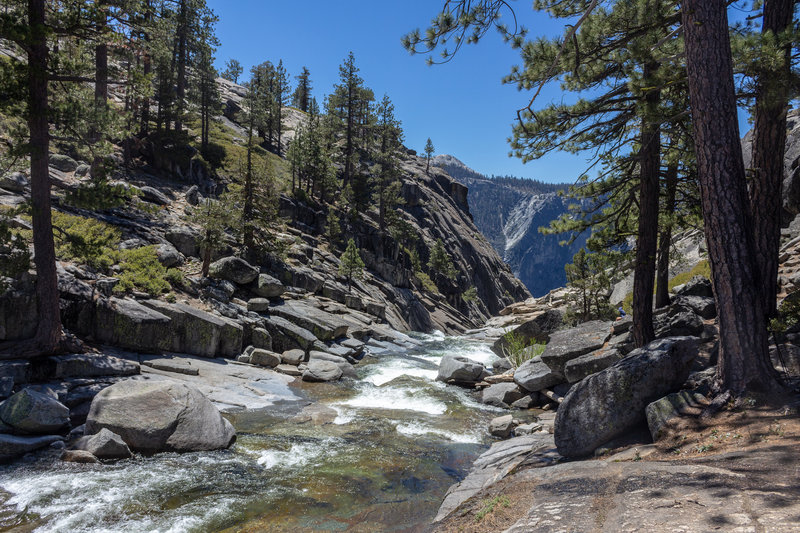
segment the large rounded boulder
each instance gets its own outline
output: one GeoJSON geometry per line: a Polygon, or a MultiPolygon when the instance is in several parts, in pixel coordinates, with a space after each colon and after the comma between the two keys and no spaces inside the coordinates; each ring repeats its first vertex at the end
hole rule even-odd
{"type": "Polygon", "coordinates": [[[235,441],[236,433],[231,424],[223,418],[217,408],[196,388],[175,382],[130,380],[117,383],[100,392],[93,401],[86,423],[85,433],[91,436],[105,428],[120,436],[131,450],[147,454],[168,451],[185,452],[210,450],[226,448],[235,441]]]}
{"type": "Polygon", "coordinates": [[[51,434],[59,432],[70,424],[69,409],[52,397],[30,388],[26,388],[13,395],[0,405],[0,420],[17,431],[27,434],[51,434]]]}
{"type": "Polygon", "coordinates": [[[646,407],[651,403],[679,389],[689,375],[692,364],[698,353],[698,339],[691,337],[673,337],[654,341],[646,346],[633,351],[628,356],[611,366],[582,380],[572,387],[559,408],[556,415],[554,437],[558,452],[564,457],[579,457],[588,455],[601,445],[623,434],[636,425],[646,420],[646,407]]]}
{"type": "Polygon", "coordinates": [[[229,281],[241,285],[249,284],[259,276],[259,271],[254,267],[242,259],[237,257],[225,257],[211,264],[209,270],[210,276],[229,281]]]}

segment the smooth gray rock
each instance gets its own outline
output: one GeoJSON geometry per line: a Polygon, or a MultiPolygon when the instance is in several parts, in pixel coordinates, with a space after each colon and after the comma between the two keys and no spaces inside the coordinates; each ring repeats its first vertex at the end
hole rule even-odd
{"type": "Polygon", "coordinates": [[[266,329],[262,328],[254,328],[251,335],[251,342],[253,347],[272,351],[272,337],[266,329]]]}
{"type": "Polygon", "coordinates": [[[278,297],[285,292],[285,287],[278,279],[266,274],[259,274],[257,284],[258,285],[252,289],[258,296],[265,298],[274,298],[278,297]]]}
{"type": "Polygon", "coordinates": [[[235,357],[242,353],[243,327],[218,316],[182,303],[172,304],[158,300],[145,300],[142,304],[170,318],[170,345],[169,350],[179,353],[185,353],[205,357],[235,357]]]}
{"type": "Polygon", "coordinates": [[[633,322],[631,314],[626,316],[615,321],[612,326],[612,336],[618,336],[623,334],[629,332],[632,326],[633,322]]]}
{"type": "Polygon", "coordinates": [[[671,307],[669,312],[663,315],[657,316],[654,320],[655,333],[657,338],[681,336],[694,336],[699,337],[703,332],[704,328],[704,324],[700,316],[694,312],[681,307],[671,307]]]}
{"type": "Polygon", "coordinates": [[[161,244],[156,247],[156,252],[158,260],[164,267],[169,268],[183,265],[185,261],[185,257],[171,244],[161,244]]]}
{"type": "Polygon", "coordinates": [[[99,459],[124,459],[132,456],[131,451],[120,435],[114,433],[106,428],[102,428],[97,434],[82,437],[74,444],[74,449],[86,451],[92,454],[99,459]]]}
{"type": "Polygon", "coordinates": [[[185,198],[188,204],[193,206],[197,206],[200,202],[200,198],[199,189],[197,185],[193,185],[193,186],[189,188],[185,194],[185,198]]]}
{"type": "Polygon", "coordinates": [[[303,350],[297,349],[292,350],[288,350],[282,353],[281,358],[283,362],[289,364],[297,366],[305,360],[306,354],[303,350]]]}
{"type": "Polygon", "coordinates": [[[311,360],[307,363],[307,367],[302,376],[302,381],[313,382],[321,382],[336,381],[342,377],[342,370],[336,363],[320,359],[311,360]]]}
{"type": "Polygon", "coordinates": [[[158,190],[153,187],[148,186],[144,186],[139,189],[141,193],[143,199],[148,202],[164,206],[168,205],[172,202],[165,194],[158,190]]]}
{"type": "Polygon", "coordinates": [[[296,325],[281,317],[277,316],[272,316],[264,321],[267,330],[272,337],[273,343],[273,351],[280,352],[297,348],[304,350],[308,349],[318,340],[315,335],[306,329],[296,325]]]}
{"type": "Polygon", "coordinates": [[[40,363],[43,367],[44,371],[50,379],[81,378],[111,376],[128,376],[140,374],[140,367],[137,363],[102,353],[98,354],[87,353],[85,354],[73,354],[48,357],[40,363]]]}
{"type": "Polygon", "coordinates": [[[9,461],[19,457],[25,454],[48,446],[55,442],[63,440],[64,438],[56,435],[40,436],[32,436],[34,437],[12,435],[3,433],[0,433],[0,463],[9,461]]]}
{"type": "Polygon", "coordinates": [[[157,370],[179,374],[195,376],[199,375],[199,369],[195,366],[191,365],[190,361],[176,358],[154,358],[142,361],[143,365],[157,370]]]}
{"type": "Polygon", "coordinates": [[[253,298],[247,301],[247,310],[254,312],[264,312],[269,310],[270,302],[267,298],[253,298]]]}
{"type": "Polygon", "coordinates": [[[250,363],[253,364],[266,367],[273,368],[282,363],[281,356],[273,352],[262,349],[254,349],[250,354],[250,363]]]}
{"type": "Polygon", "coordinates": [[[568,361],[601,348],[611,336],[611,322],[595,321],[590,321],[571,329],[559,331],[551,335],[550,341],[541,356],[542,361],[557,375],[561,376],[563,382],[564,378],[564,367],[568,361]]]}
{"type": "Polygon", "coordinates": [[[445,355],[441,360],[436,381],[453,382],[463,384],[474,384],[480,382],[484,376],[488,374],[486,368],[480,363],[467,358],[453,355],[445,355]]]}
{"type": "Polygon", "coordinates": [[[301,302],[292,301],[279,304],[270,308],[270,315],[282,317],[292,323],[309,331],[320,340],[327,341],[336,339],[345,336],[349,327],[349,323],[335,315],[301,302]]]}
{"type": "Polygon", "coordinates": [[[704,277],[700,276],[695,276],[688,282],[673,289],[674,293],[680,296],[695,296],[713,298],[713,291],[711,281],[704,277]]]}
{"type": "Polygon", "coordinates": [[[171,348],[173,335],[170,327],[171,321],[169,317],[159,312],[153,310],[131,299],[110,298],[98,300],[95,312],[94,334],[97,341],[108,344],[146,353],[158,353],[171,348]]]}
{"type": "Polygon", "coordinates": [[[561,375],[552,371],[548,365],[542,361],[541,356],[537,356],[525,362],[516,369],[514,373],[514,382],[522,388],[530,392],[537,392],[544,389],[548,389],[564,381],[564,377],[561,375]]]}
{"type": "Polygon", "coordinates": [[[60,457],[60,461],[81,464],[99,464],[100,462],[98,458],[90,452],[83,450],[64,450],[60,457]]]}
{"type": "Polygon", "coordinates": [[[0,400],[4,399],[10,396],[12,391],[15,384],[15,381],[13,377],[0,374],[0,400]]]}
{"type": "Polygon", "coordinates": [[[502,480],[516,470],[523,462],[539,466],[553,465],[561,458],[554,451],[553,436],[549,434],[537,433],[530,435],[517,437],[495,443],[474,462],[467,477],[449,488],[435,518],[434,523],[440,522],[458,508],[462,503],[482,490],[487,488],[502,480]]]}
{"type": "Polygon", "coordinates": [[[559,453],[566,457],[579,457],[591,454],[597,447],[622,434],[646,418],[645,409],[648,404],[678,389],[688,377],[693,362],[698,352],[698,339],[691,337],[676,337],[657,340],[645,347],[636,350],[612,366],[581,381],[574,385],[557,411],[555,423],[555,440],[559,453]]]}
{"type": "Polygon", "coordinates": [[[682,307],[692,311],[704,319],[710,320],[717,316],[716,304],[714,299],[710,297],[692,296],[678,296],[673,299],[671,305],[673,307],[682,307]]]}
{"type": "Polygon", "coordinates": [[[83,177],[89,174],[89,173],[91,169],[90,165],[83,163],[84,164],[79,164],[75,171],[75,175],[79,177],[83,177]]]}
{"type": "Polygon", "coordinates": [[[575,359],[568,361],[565,367],[565,377],[569,383],[575,383],[590,375],[605,369],[626,356],[618,350],[613,348],[599,350],[579,357],[575,359]]]}
{"type": "Polygon", "coordinates": [[[78,166],[77,162],[69,156],[61,154],[49,154],[48,165],[62,172],[72,172],[76,170],[78,166]]]}
{"type": "Polygon", "coordinates": [[[198,241],[200,236],[196,230],[187,226],[181,226],[173,228],[167,230],[164,235],[165,239],[175,246],[176,249],[185,256],[194,257],[199,257],[198,241]]]}
{"type": "Polygon", "coordinates": [[[169,451],[183,452],[212,450],[226,448],[234,442],[236,433],[233,427],[207,398],[195,388],[184,384],[168,381],[127,380],[115,384],[103,390],[94,398],[86,423],[86,434],[92,435],[106,428],[122,437],[131,450],[146,453],[169,451]]]}
{"type": "Polygon", "coordinates": [[[69,409],[53,397],[27,387],[13,395],[0,404],[0,420],[20,432],[28,434],[40,435],[56,433],[68,426],[70,421],[69,409]]]}
{"type": "Polygon", "coordinates": [[[237,257],[226,257],[216,261],[210,265],[209,273],[213,277],[223,279],[241,285],[246,285],[256,279],[259,275],[259,271],[254,267],[242,259],[237,257]]]}
{"type": "Polygon", "coordinates": [[[526,396],[528,392],[523,390],[514,383],[497,383],[490,386],[483,390],[481,399],[482,403],[502,408],[507,408],[516,401],[526,396]]]}
{"type": "Polygon", "coordinates": [[[22,193],[29,187],[29,182],[26,176],[20,172],[13,172],[9,174],[4,174],[0,180],[0,188],[13,192],[22,193]]]}
{"type": "Polygon", "coordinates": [[[710,403],[704,396],[696,392],[684,390],[666,396],[647,405],[646,410],[647,423],[654,442],[658,441],[664,436],[669,424],[672,420],[686,416],[699,416],[704,408],[710,403]]]}
{"type": "Polygon", "coordinates": [[[497,417],[491,420],[489,424],[489,433],[494,436],[504,439],[510,437],[514,429],[513,415],[505,415],[503,416],[497,417]]]}

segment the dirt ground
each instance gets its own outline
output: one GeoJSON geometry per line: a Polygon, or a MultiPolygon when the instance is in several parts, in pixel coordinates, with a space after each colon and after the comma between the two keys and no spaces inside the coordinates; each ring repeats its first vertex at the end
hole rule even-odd
{"type": "Polygon", "coordinates": [[[687,417],[672,425],[666,437],[655,444],[641,443],[616,449],[602,457],[541,469],[520,469],[510,476],[466,501],[432,531],[474,533],[510,531],[639,531],[740,531],[767,532],[800,531],[800,397],[794,393],[768,397],[749,397],[707,418],[687,417]],[[556,518],[548,521],[541,517],[549,512],[556,518]]]}

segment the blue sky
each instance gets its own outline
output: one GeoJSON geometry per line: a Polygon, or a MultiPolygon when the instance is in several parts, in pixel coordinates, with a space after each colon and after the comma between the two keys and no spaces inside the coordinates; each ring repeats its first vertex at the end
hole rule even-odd
{"type": "MultiPolygon", "coordinates": [[[[304,66],[310,69],[314,94],[320,102],[338,80],[338,67],[350,51],[354,52],[361,75],[379,98],[386,92],[392,99],[405,132],[405,145],[421,151],[430,136],[438,153],[452,154],[483,174],[508,174],[551,182],[572,182],[586,166],[586,157],[560,153],[523,165],[520,160],[508,156],[508,139],[517,109],[526,105],[531,95],[501,83],[502,79],[519,60],[518,52],[511,49],[496,32],[491,32],[477,45],[465,46],[453,60],[446,65],[427,66],[423,55],[411,56],[400,44],[401,36],[415,28],[425,28],[442,4],[442,0],[314,0],[294,1],[262,0],[207,0],[220,19],[216,30],[221,44],[216,54],[220,69],[228,58],[237,58],[246,70],[258,63],[282,59],[292,77],[304,66]]],[[[552,21],[547,15],[533,11],[529,0],[514,2],[518,17],[528,28],[531,36],[542,35],[555,36],[563,33],[563,21],[552,21]]],[[[562,99],[562,92],[556,87],[547,87],[538,98],[537,106],[562,99]]]]}

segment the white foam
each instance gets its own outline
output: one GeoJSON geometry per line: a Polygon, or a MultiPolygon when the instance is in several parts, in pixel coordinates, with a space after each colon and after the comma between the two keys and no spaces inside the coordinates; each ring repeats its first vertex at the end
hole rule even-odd
{"type": "Polygon", "coordinates": [[[364,409],[399,410],[415,411],[433,415],[440,415],[446,412],[447,406],[442,402],[427,396],[421,389],[402,389],[390,387],[383,388],[369,388],[363,391],[353,398],[334,404],[341,406],[364,409]]]}
{"type": "Polygon", "coordinates": [[[409,436],[419,436],[431,434],[441,437],[454,442],[463,443],[481,443],[481,438],[480,434],[476,432],[472,433],[457,433],[435,428],[418,423],[405,423],[399,424],[396,428],[397,432],[409,436]]]}
{"type": "Polygon", "coordinates": [[[363,380],[376,386],[380,386],[400,377],[405,376],[417,377],[433,381],[437,375],[437,370],[431,370],[422,368],[400,359],[387,360],[384,364],[373,365],[369,368],[368,373],[363,380]]]}

